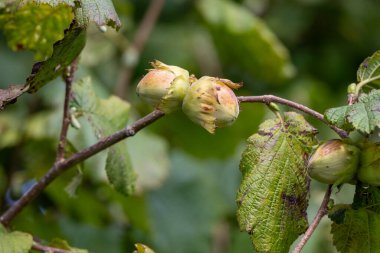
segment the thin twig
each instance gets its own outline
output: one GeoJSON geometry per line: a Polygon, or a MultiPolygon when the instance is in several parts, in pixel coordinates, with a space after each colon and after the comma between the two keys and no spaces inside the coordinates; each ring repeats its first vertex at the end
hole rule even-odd
{"type": "Polygon", "coordinates": [[[251,102],[249,103],[256,102],[264,103],[268,104],[272,102],[282,104],[291,107],[308,114],[313,117],[321,121],[326,124],[333,130],[342,138],[346,138],[348,137],[348,133],[346,131],[335,126],[330,124],[325,120],[323,115],[318,112],[311,109],[303,105],[283,98],[272,95],[264,95],[260,96],[242,96],[237,98],[241,102],[251,102]]]}
{"type": "Polygon", "coordinates": [[[151,124],[163,116],[165,114],[157,109],[149,114],[133,123],[129,126],[107,137],[103,138],[95,144],[86,148],[79,152],[64,160],[56,162],[42,178],[35,184],[13,205],[5,212],[4,212],[0,218],[0,223],[7,226],[11,220],[22,210],[37,196],[55,179],[62,173],[71,167],[79,163],[103,150],[120,141],[126,138],[134,136],[137,132],[151,124]]]}
{"type": "Polygon", "coordinates": [[[120,72],[115,90],[115,94],[125,99],[127,96],[128,88],[135,68],[138,62],[139,55],[140,55],[144,48],[149,36],[151,33],[157,21],[163,7],[165,3],[165,0],[151,0],[150,4],[137,30],[133,41],[128,49],[127,53],[133,54],[136,58],[129,62],[125,64],[120,72]]]}
{"type": "Polygon", "coordinates": [[[303,236],[301,240],[295,248],[292,253],[300,253],[302,249],[310,238],[313,233],[323,217],[327,214],[328,210],[327,208],[329,201],[332,189],[332,185],[329,185],[322,202],[320,207],[312,223],[307,230],[303,236]]]}
{"type": "Polygon", "coordinates": [[[71,97],[72,97],[72,85],[74,78],[74,74],[76,70],[77,66],[77,60],[74,60],[72,64],[66,68],[63,78],[65,82],[65,91],[64,108],[63,115],[62,124],[59,142],[57,150],[56,162],[60,161],[64,159],[64,153],[65,147],[67,140],[67,134],[70,122],[70,110],[69,106],[71,97]]]}
{"type": "Polygon", "coordinates": [[[48,253],[79,253],[79,251],[74,251],[70,250],[70,251],[62,249],[46,246],[43,245],[37,242],[34,242],[32,249],[43,252],[48,253]]]}

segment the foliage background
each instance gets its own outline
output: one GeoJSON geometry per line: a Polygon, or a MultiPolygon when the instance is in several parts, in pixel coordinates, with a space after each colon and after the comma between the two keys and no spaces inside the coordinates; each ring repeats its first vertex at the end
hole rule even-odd
{"type": "MultiPolygon", "coordinates": [[[[240,178],[238,167],[240,155],[246,138],[255,132],[259,123],[272,115],[263,105],[243,105],[240,117],[232,127],[218,130],[216,135],[211,135],[188,120],[180,113],[167,116],[126,142],[135,168],[139,174],[138,194],[127,198],[113,191],[107,183],[103,170],[105,159],[104,152],[85,162],[81,184],[73,196],[73,177],[79,179],[75,170],[69,172],[48,187],[44,194],[18,216],[13,224],[14,229],[29,232],[45,241],[57,237],[66,239],[74,246],[88,249],[92,252],[132,252],[134,242],[141,242],[150,246],[159,253],[174,251],[184,253],[230,253],[251,252],[252,248],[248,235],[240,232],[237,226],[235,198],[240,178]]],[[[380,43],[379,30],[380,17],[378,13],[380,2],[373,0],[354,1],[302,0],[249,0],[235,1],[238,5],[263,19],[290,52],[291,60],[297,72],[293,77],[275,83],[258,77],[268,70],[240,68],[241,62],[257,58],[266,59],[266,52],[256,56],[239,50],[244,40],[236,40],[233,45],[220,49],[226,35],[220,30],[213,40],[207,23],[196,6],[198,1],[186,0],[168,0],[141,56],[127,94],[121,94],[132,104],[130,122],[152,110],[135,96],[134,87],[149,67],[149,61],[155,59],[186,68],[197,76],[208,75],[224,77],[245,85],[237,94],[246,95],[274,94],[297,101],[319,111],[345,103],[346,86],[356,80],[356,69],[363,59],[377,50],[380,43]],[[231,52],[235,53],[235,58],[230,58],[231,52]]],[[[20,97],[18,102],[0,113],[0,177],[1,211],[31,183],[42,176],[54,161],[56,145],[59,133],[64,90],[63,82],[57,79],[34,94],[20,97]]],[[[87,44],[80,61],[77,79],[91,75],[98,95],[105,98],[114,93],[122,64],[128,59],[127,48],[150,1],[146,0],[113,0],[114,4],[124,26],[118,34],[110,29],[104,34],[95,27],[89,28],[87,44]]],[[[4,88],[9,84],[22,84],[30,73],[34,55],[29,52],[13,52],[7,46],[4,35],[0,33],[0,87],[4,88]]],[[[329,221],[326,217],[303,252],[334,252],[329,235],[329,221]]],[[[96,141],[86,122],[82,121],[82,131],[70,129],[69,136],[78,150],[96,141]]],[[[309,220],[315,214],[326,186],[312,182],[309,220]]],[[[334,197],[337,202],[347,203],[352,197],[352,187],[346,186],[334,197]]],[[[310,119],[311,123],[320,129],[320,140],[338,137],[329,129],[310,119]]]]}

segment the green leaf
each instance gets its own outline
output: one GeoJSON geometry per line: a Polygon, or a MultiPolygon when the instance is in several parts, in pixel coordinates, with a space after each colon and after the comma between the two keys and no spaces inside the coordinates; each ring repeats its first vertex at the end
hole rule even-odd
{"type": "Polygon", "coordinates": [[[157,252],[179,252],[183,253],[206,252],[213,252],[211,238],[215,238],[213,231],[221,231],[217,229],[218,223],[233,215],[234,209],[234,191],[238,184],[239,173],[233,167],[237,160],[196,159],[189,155],[178,150],[173,150],[171,158],[169,178],[165,182],[160,188],[147,194],[148,215],[154,250],[157,252]]]}
{"type": "Polygon", "coordinates": [[[269,82],[280,82],[293,76],[295,72],[293,65],[291,64],[289,54],[287,50],[270,29],[266,26],[264,22],[243,7],[231,1],[221,0],[201,0],[198,5],[200,13],[206,22],[210,31],[219,54],[228,65],[235,65],[244,70],[249,72],[253,77],[269,82]]]}
{"type": "MultiPolygon", "coordinates": [[[[76,83],[73,87],[73,99],[72,106],[76,107],[78,113],[81,113],[85,116],[92,126],[98,139],[103,138],[120,130],[126,126],[129,115],[128,114],[130,108],[129,104],[115,96],[112,96],[107,99],[100,99],[95,93],[92,88],[90,79],[86,78],[76,83]]],[[[134,187],[136,179],[136,175],[132,167],[126,145],[124,142],[119,142],[109,148],[106,163],[106,170],[109,181],[114,186],[116,190],[126,195],[130,195],[134,191],[134,187]]]]}
{"type": "Polygon", "coordinates": [[[358,102],[352,105],[334,108],[332,108],[326,111],[325,114],[326,119],[331,123],[337,126],[348,130],[353,128],[363,133],[368,134],[372,133],[376,127],[380,127],[380,90],[373,90],[368,94],[362,93],[359,97],[358,102]]]}
{"type": "MultiPolygon", "coordinates": [[[[365,208],[372,211],[377,212],[375,213],[380,214],[380,188],[378,187],[373,186],[363,187],[359,185],[357,185],[353,203],[352,206],[354,209],[365,208]]],[[[374,155],[378,155],[380,154],[376,154],[374,155]]]]}
{"type": "Polygon", "coordinates": [[[350,108],[349,106],[342,106],[340,107],[332,108],[326,111],[325,114],[325,118],[332,124],[340,128],[348,130],[351,128],[350,124],[347,120],[347,116],[350,108]]]}
{"type": "Polygon", "coordinates": [[[2,225],[0,225],[0,252],[13,253],[28,253],[31,248],[33,244],[33,237],[29,234],[17,231],[12,232],[8,233],[2,225]]]}
{"type": "Polygon", "coordinates": [[[270,119],[261,124],[258,132],[249,138],[247,147],[242,156],[240,167],[243,177],[237,196],[238,211],[237,216],[241,231],[245,230],[250,234],[255,249],[259,252],[288,252],[290,246],[296,238],[306,230],[308,225],[306,213],[309,183],[305,163],[311,148],[315,143],[315,136],[317,132],[302,116],[293,112],[287,112],[282,123],[280,119],[270,119]]]}
{"type": "Polygon", "coordinates": [[[356,210],[349,207],[336,206],[329,214],[334,223],[332,225],[331,232],[333,235],[333,242],[339,252],[346,253],[368,252],[369,253],[380,253],[380,215],[368,209],[362,208],[356,210]]]}
{"type": "Polygon", "coordinates": [[[169,170],[169,146],[165,139],[157,135],[142,132],[127,141],[133,167],[139,175],[136,184],[136,191],[141,193],[147,190],[156,189],[162,185],[167,177],[169,170]]]}
{"type": "Polygon", "coordinates": [[[61,75],[67,66],[69,66],[78,56],[84,47],[85,46],[86,36],[85,30],[81,28],[72,27],[66,31],[65,36],[63,39],[54,44],[54,50],[52,56],[48,60],[34,64],[33,68],[32,73],[27,79],[26,86],[30,86],[28,92],[32,93],[35,92],[50,81],[61,75]]]}
{"type": "Polygon", "coordinates": [[[368,186],[364,187],[360,184],[357,184],[353,203],[352,205],[335,205],[329,212],[329,217],[333,222],[331,232],[333,235],[333,241],[339,252],[346,253],[366,252],[373,253],[380,253],[380,187],[368,186]]]}
{"type": "Polygon", "coordinates": [[[68,28],[74,17],[71,7],[64,4],[61,4],[53,7],[46,4],[36,5],[38,4],[28,3],[15,11],[14,13],[5,13],[2,18],[6,18],[6,19],[3,29],[10,48],[15,51],[22,50],[30,50],[35,52],[35,60],[43,60],[47,57],[50,57],[53,51],[53,44],[64,37],[64,30],[68,28]]]}
{"type": "Polygon", "coordinates": [[[77,253],[88,253],[88,251],[87,250],[75,248],[70,246],[68,242],[62,239],[57,238],[53,238],[49,244],[50,247],[52,247],[66,250],[71,251],[73,251],[77,253]]]}
{"type": "Polygon", "coordinates": [[[367,82],[373,79],[372,83],[376,84],[379,88],[380,84],[380,51],[376,51],[374,54],[364,60],[359,67],[358,71],[357,72],[357,78],[358,82],[367,82]]]}
{"type": "Polygon", "coordinates": [[[352,105],[348,114],[348,121],[352,124],[354,128],[360,131],[368,134],[372,132],[376,127],[380,127],[380,90],[374,90],[368,94],[360,94],[358,102],[352,105]]]}

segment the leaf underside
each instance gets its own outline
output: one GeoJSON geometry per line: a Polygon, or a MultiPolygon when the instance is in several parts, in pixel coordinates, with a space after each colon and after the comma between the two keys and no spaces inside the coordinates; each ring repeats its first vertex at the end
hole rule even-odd
{"type": "Polygon", "coordinates": [[[240,167],[243,177],[237,196],[238,211],[237,216],[241,230],[245,230],[250,234],[255,249],[259,252],[288,252],[290,246],[296,238],[306,230],[308,225],[306,214],[309,184],[305,164],[311,146],[315,144],[316,129],[309,125],[301,115],[293,112],[285,113],[283,124],[279,119],[268,120],[261,124],[258,132],[249,138],[247,147],[242,156],[240,167]]]}
{"type": "MultiPolygon", "coordinates": [[[[128,114],[130,107],[128,103],[115,96],[112,96],[107,99],[100,99],[95,93],[92,88],[90,79],[86,78],[76,83],[73,87],[73,99],[72,106],[76,107],[78,112],[79,113],[83,114],[90,123],[98,139],[103,138],[125,127],[129,116],[128,114]]],[[[126,195],[132,194],[134,190],[136,178],[136,174],[132,167],[126,145],[124,142],[119,142],[109,148],[106,163],[106,170],[109,181],[114,186],[116,190],[126,195]]]]}

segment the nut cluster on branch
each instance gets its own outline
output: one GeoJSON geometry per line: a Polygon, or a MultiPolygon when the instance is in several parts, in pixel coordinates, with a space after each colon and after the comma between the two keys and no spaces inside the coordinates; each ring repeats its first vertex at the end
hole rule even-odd
{"type": "Polygon", "coordinates": [[[140,81],[137,86],[137,93],[142,99],[165,113],[170,113],[178,109],[182,106],[183,111],[192,121],[206,129],[209,133],[214,133],[216,128],[221,127],[229,126],[237,119],[239,112],[239,103],[237,98],[232,89],[236,89],[242,86],[229,80],[215,77],[203,76],[198,80],[186,70],[176,66],[167,65],[159,61],[155,61],[151,64],[154,68],[149,71],[140,81]]]}

